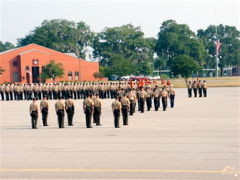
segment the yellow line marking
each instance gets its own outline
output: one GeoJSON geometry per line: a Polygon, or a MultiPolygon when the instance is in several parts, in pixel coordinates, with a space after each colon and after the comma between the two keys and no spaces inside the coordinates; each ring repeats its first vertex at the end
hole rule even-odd
{"type": "Polygon", "coordinates": [[[72,171],[79,172],[168,172],[185,173],[183,172],[190,173],[231,173],[240,174],[240,171],[210,171],[192,170],[138,170],[118,169],[0,169],[1,172],[24,172],[28,171],[30,172],[34,171],[43,172],[49,171],[49,172],[53,171],[64,172],[74,172],[72,171]]]}

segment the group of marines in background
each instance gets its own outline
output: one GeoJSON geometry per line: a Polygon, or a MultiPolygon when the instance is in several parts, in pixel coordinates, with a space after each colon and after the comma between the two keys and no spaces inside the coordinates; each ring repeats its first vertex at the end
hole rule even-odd
{"type": "MultiPolygon", "coordinates": [[[[93,121],[98,126],[100,126],[100,119],[102,108],[102,103],[100,99],[110,98],[115,100],[112,104],[112,110],[114,117],[114,124],[116,128],[120,128],[119,123],[120,115],[122,112],[123,120],[123,125],[128,125],[128,114],[131,115],[135,114],[136,104],[138,104],[138,111],[144,114],[145,103],[149,112],[152,107],[152,99],[154,105],[155,111],[158,111],[160,104],[160,99],[162,99],[162,103],[163,111],[166,111],[168,99],[170,99],[170,107],[174,108],[174,101],[176,93],[169,81],[161,89],[156,81],[150,82],[150,81],[143,83],[143,81],[136,82],[110,83],[73,83],[41,84],[20,84],[0,85],[0,93],[3,101],[5,93],[6,100],[34,100],[30,107],[29,111],[32,118],[32,128],[37,129],[38,109],[37,100],[43,99],[40,103],[40,108],[42,115],[43,125],[48,126],[47,122],[49,107],[48,99],[53,99],[57,100],[59,98],[55,105],[55,110],[58,117],[58,122],[59,128],[64,128],[64,116],[67,112],[69,126],[73,126],[73,119],[75,108],[74,99],[84,99],[83,104],[83,110],[86,116],[86,124],[87,128],[92,128],[91,123],[91,119],[93,114],[93,121]]],[[[190,98],[192,95],[192,89],[196,98],[196,89],[199,93],[199,97],[202,97],[202,91],[206,98],[207,86],[205,80],[202,84],[201,81],[195,82],[195,81],[188,83],[188,93],[190,98]]]]}

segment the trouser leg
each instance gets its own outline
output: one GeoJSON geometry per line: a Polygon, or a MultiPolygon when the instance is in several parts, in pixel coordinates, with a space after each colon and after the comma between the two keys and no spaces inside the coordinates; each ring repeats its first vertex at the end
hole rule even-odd
{"type": "Polygon", "coordinates": [[[197,89],[199,90],[199,97],[202,97],[202,88],[197,89]]]}
{"type": "Polygon", "coordinates": [[[203,89],[204,97],[207,97],[207,89],[205,88],[203,89]]]}
{"type": "Polygon", "coordinates": [[[159,105],[159,98],[157,97],[158,98],[154,98],[154,103],[155,111],[158,111],[159,105]]]}
{"type": "Polygon", "coordinates": [[[46,124],[46,113],[42,113],[42,116],[43,126],[47,125],[46,124]]]}
{"type": "Polygon", "coordinates": [[[166,99],[167,101],[166,97],[162,97],[163,110],[164,112],[166,109],[166,99]]]}
{"type": "Polygon", "coordinates": [[[37,121],[38,117],[36,116],[31,116],[32,123],[32,127],[33,129],[37,127],[37,121]]]}
{"type": "Polygon", "coordinates": [[[48,121],[47,123],[48,117],[48,113],[44,113],[45,119],[45,126],[48,126],[48,121]]]}
{"type": "Polygon", "coordinates": [[[2,90],[1,92],[1,97],[3,101],[4,99],[4,94],[2,90]]]}
{"type": "Polygon", "coordinates": [[[197,88],[194,88],[194,97],[197,97],[197,88]]]}
{"type": "Polygon", "coordinates": [[[58,111],[58,118],[59,128],[64,128],[64,114],[63,110],[59,110],[61,111],[58,111]]]}
{"type": "Polygon", "coordinates": [[[151,107],[151,98],[148,97],[146,101],[147,103],[147,110],[149,111],[151,107]]]}
{"type": "Polygon", "coordinates": [[[58,125],[60,129],[61,127],[61,117],[60,116],[62,115],[58,114],[58,125]]]}
{"type": "Polygon", "coordinates": [[[64,128],[64,114],[62,114],[61,117],[61,127],[64,128]]]}
{"type": "Polygon", "coordinates": [[[71,123],[71,113],[67,113],[68,120],[68,124],[70,127],[71,123]]]}
{"type": "Polygon", "coordinates": [[[14,92],[10,91],[10,100],[13,100],[13,93],[14,92]]]}
{"type": "Polygon", "coordinates": [[[97,123],[97,113],[95,108],[94,110],[93,119],[93,123],[97,123]]]}
{"type": "Polygon", "coordinates": [[[35,126],[35,120],[33,116],[31,118],[32,127],[34,130],[35,126]]]}
{"type": "Polygon", "coordinates": [[[114,122],[115,128],[121,127],[119,125],[119,123],[120,114],[119,110],[114,110],[114,122]]]}
{"type": "Polygon", "coordinates": [[[174,106],[174,98],[175,96],[174,95],[170,95],[170,99],[171,103],[170,102],[172,109],[174,106]]]}
{"type": "Polygon", "coordinates": [[[130,115],[133,115],[134,107],[134,101],[132,99],[130,102],[130,115]]]}
{"type": "Polygon", "coordinates": [[[192,97],[192,89],[188,89],[188,97],[192,97]]]}
{"type": "Polygon", "coordinates": [[[123,121],[123,125],[128,125],[128,111],[127,107],[123,107],[122,110],[123,121]]]}
{"type": "Polygon", "coordinates": [[[9,101],[9,92],[6,91],[5,93],[6,97],[6,100],[9,101]]]}
{"type": "Polygon", "coordinates": [[[140,98],[140,110],[143,114],[144,112],[144,99],[142,98],[140,98]]]}
{"type": "Polygon", "coordinates": [[[100,126],[100,108],[96,108],[94,109],[95,121],[98,126],[99,124],[100,126]]]}
{"type": "Polygon", "coordinates": [[[86,124],[87,128],[91,128],[91,116],[92,114],[90,109],[86,109],[86,124]]]}

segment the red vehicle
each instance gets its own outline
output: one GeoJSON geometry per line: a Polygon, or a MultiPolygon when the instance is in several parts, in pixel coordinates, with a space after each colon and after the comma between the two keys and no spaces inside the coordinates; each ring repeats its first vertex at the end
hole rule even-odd
{"type": "Polygon", "coordinates": [[[135,81],[139,81],[141,79],[144,81],[149,80],[151,80],[147,77],[131,77],[130,80],[135,81]]]}

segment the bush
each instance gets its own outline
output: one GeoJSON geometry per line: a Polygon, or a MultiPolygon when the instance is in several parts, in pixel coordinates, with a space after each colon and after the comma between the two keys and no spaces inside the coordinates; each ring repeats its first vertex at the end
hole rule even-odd
{"type": "Polygon", "coordinates": [[[169,76],[167,74],[163,74],[162,73],[161,78],[165,79],[169,79],[169,76]]]}

